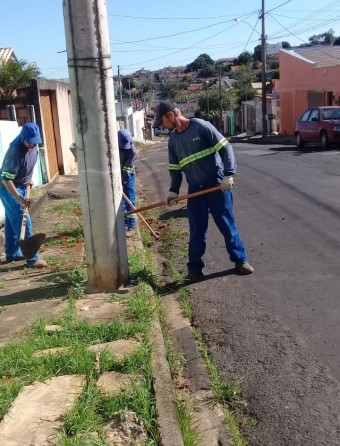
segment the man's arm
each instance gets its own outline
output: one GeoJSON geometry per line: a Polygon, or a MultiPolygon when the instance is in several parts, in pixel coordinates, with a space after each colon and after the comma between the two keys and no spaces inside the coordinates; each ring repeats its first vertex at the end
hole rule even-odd
{"type": "Polygon", "coordinates": [[[127,150],[120,150],[121,154],[121,168],[122,182],[124,183],[128,180],[130,176],[134,171],[134,162],[136,158],[137,154],[136,148],[132,144],[132,148],[127,150]]]}
{"type": "Polygon", "coordinates": [[[231,145],[228,141],[211,123],[207,123],[205,127],[202,129],[204,133],[204,137],[208,140],[210,146],[215,147],[217,152],[221,158],[224,168],[224,176],[232,176],[236,173],[237,165],[233,149],[231,145]]]}
{"type": "Polygon", "coordinates": [[[169,169],[171,181],[170,188],[170,192],[175,192],[173,193],[179,194],[180,186],[181,188],[182,178],[182,169],[179,163],[179,162],[178,158],[174,150],[171,146],[171,144],[169,144],[169,169]]]}
{"type": "Polygon", "coordinates": [[[25,207],[29,207],[29,200],[22,198],[18,192],[12,180],[2,180],[2,182],[9,193],[19,202],[21,207],[23,208],[25,207]]]}

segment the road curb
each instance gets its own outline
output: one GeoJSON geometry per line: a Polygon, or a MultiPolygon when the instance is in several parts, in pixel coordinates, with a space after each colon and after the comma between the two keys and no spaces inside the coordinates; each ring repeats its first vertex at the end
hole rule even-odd
{"type": "MultiPolygon", "coordinates": [[[[151,301],[151,305],[154,310],[150,333],[151,345],[151,365],[153,381],[153,385],[155,396],[158,425],[162,446],[184,446],[182,435],[177,416],[177,409],[175,399],[175,391],[171,375],[169,364],[166,358],[166,350],[164,338],[157,310],[159,305],[154,296],[151,301]]],[[[135,242],[134,247],[142,253],[144,253],[144,246],[141,240],[141,236],[138,223],[135,231],[137,235],[135,242]]]]}
{"type": "Polygon", "coordinates": [[[161,304],[167,317],[169,325],[169,334],[171,341],[177,350],[181,352],[186,358],[186,365],[184,371],[184,377],[187,381],[189,394],[194,404],[195,411],[193,416],[198,430],[199,441],[196,446],[231,446],[232,444],[228,428],[225,422],[223,411],[221,407],[214,399],[211,389],[211,380],[208,375],[204,361],[194,336],[194,332],[189,319],[183,316],[181,306],[179,302],[177,293],[168,295],[161,304]]]}
{"type": "MultiPolygon", "coordinates": [[[[184,446],[181,432],[178,421],[177,414],[177,410],[175,400],[175,393],[171,377],[169,365],[166,359],[166,352],[164,340],[158,316],[155,311],[155,315],[152,322],[151,332],[152,346],[152,357],[151,364],[152,370],[158,420],[158,424],[160,432],[161,442],[161,446],[184,446]]],[[[154,300],[154,307],[157,308],[154,300]]]]}

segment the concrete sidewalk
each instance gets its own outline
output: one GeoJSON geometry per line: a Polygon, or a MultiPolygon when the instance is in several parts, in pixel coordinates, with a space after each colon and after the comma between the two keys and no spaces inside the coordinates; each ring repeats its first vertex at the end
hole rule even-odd
{"type": "MultiPolygon", "coordinates": [[[[55,233],[55,223],[69,225],[68,220],[56,222],[49,210],[50,206],[67,198],[79,198],[79,184],[77,176],[60,176],[54,184],[32,191],[33,204],[31,210],[34,231],[47,233],[46,242],[39,251],[43,259],[47,260],[49,267],[37,270],[25,267],[25,261],[5,263],[3,253],[0,268],[0,346],[23,336],[29,327],[41,316],[48,321],[54,320],[64,312],[67,306],[67,287],[56,279],[57,265],[66,261],[74,268],[85,266],[84,242],[77,240],[64,246],[55,233]]],[[[39,382],[24,388],[12,405],[9,413],[0,424],[0,446],[14,446],[55,444],[51,439],[61,428],[60,420],[79,394],[84,381],[84,376],[65,377],[64,382],[58,376],[41,388],[39,382]],[[51,424],[42,419],[43,413],[41,405],[46,403],[47,412],[58,406],[57,411],[50,414],[51,424]],[[48,403],[53,399],[56,394],[55,405],[48,403]],[[17,427],[19,422],[22,428],[19,433],[17,427]],[[43,401],[39,399],[43,391],[44,395],[43,401]],[[25,423],[20,421],[25,413],[25,423]],[[65,393],[60,392],[64,386],[65,393]],[[28,405],[32,399],[32,406],[28,405]]],[[[193,380],[188,388],[193,389],[191,395],[195,405],[194,420],[200,431],[198,446],[227,446],[231,445],[224,423],[223,414],[212,398],[204,364],[197,347],[189,321],[182,316],[176,295],[171,295],[162,306],[167,316],[170,332],[176,344],[182,347],[182,354],[186,356],[188,361],[187,366],[193,380]]],[[[155,316],[151,331],[152,347],[152,367],[158,424],[163,446],[184,446],[176,412],[175,391],[166,357],[165,344],[159,320],[155,316]]],[[[89,292],[77,302],[76,311],[80,318],[90,318],[93,322],[98,323],[119,318],[123,310],[107,300],[105,293],[95,294],[89,292]]],[[[116,354],[124,356],[133,351],[135,339],[127,343],[99,346],[98,351],[103,348],[112,348],[116,354]]],[[[143,247],[138,229],[136,235],[127,239],[128,252],[139,252],[143,255],[143,247]]],[[[102,377],[110,381],[103,386],[118,388],[128,381],[128,377],[119,376],[102,377]]],[[[132,292],[130,288],[119,290],[124,293],[132,292]]]]}

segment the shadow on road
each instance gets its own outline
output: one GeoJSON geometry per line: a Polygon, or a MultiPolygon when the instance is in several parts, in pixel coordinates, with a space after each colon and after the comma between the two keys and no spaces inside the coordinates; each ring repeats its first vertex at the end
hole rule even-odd
{"type": "Polygon", "coordinates": [[[164,283],[157,288],[158,293],[161,297],[176,292],[184,286],[187,286],[214,279],[221,277],[225,277],[229,275],[236,275],[234,267],[230,269],[205,275],[202,279],[195,282],[188,282],[184,280],[182,281],[176,281],[164,283]]]}
{"type": "Polygon", "coordinates": [[[292,152],[293,155],[296,156],[306,155],[311,153],[330,152],[336,150],[340,150],[336,148],[321,149],[323,148],[315,146],[306,147],[302,149],[299,149],[295,146],[283,146],[281,147],[273,147],[268,149],[269,151],[280,152],[292,152]]]}

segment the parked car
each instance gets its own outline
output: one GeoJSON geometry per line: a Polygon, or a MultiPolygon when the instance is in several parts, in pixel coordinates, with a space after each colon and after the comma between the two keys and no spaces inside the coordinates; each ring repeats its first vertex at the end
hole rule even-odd
{"type": "Polygon", "coordinates": [[[154,132],[155,136],[165,135],[169,135],[171,132],[167,129],[165,129],[161,127],[156,127],[158,128],[155,128],[154,132]]]}
{"type": "Polygon", "coordinates": [[[340,106],[325,106],[323,107],[317,107],[309,109],[303,113],[299,120],[297,121],[294,133],[297,147],[302,148],[307,143],[320,143],[322,148],[325,149],[330,145],[335,143],[340,144],[340,106]]]}

